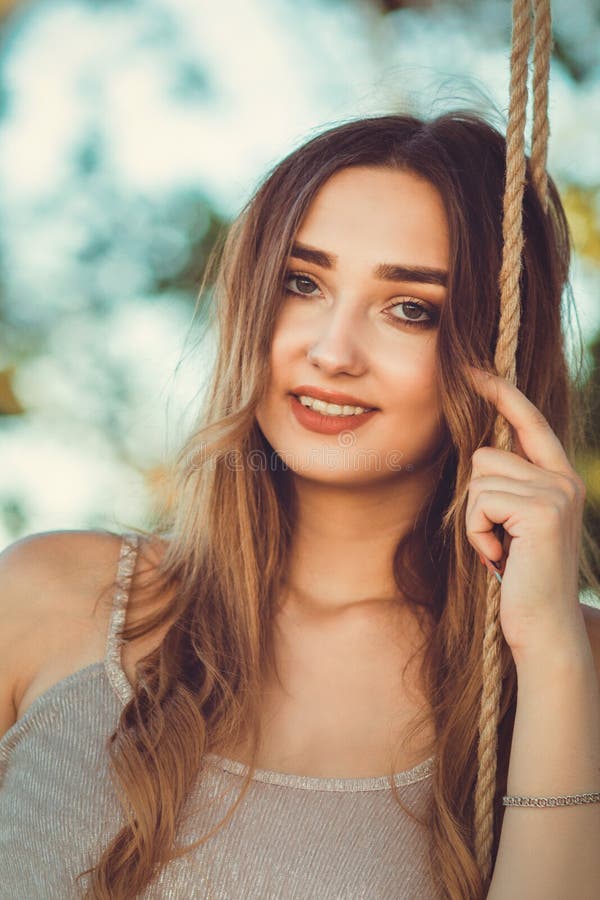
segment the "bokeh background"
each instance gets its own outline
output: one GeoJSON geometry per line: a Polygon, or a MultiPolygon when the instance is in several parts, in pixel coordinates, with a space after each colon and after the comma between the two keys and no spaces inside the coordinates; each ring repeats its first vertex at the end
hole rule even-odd
{"type": "MultiPolygon", "coordinates": [[[[165,463],[188,427],[213,358],[211,336],[194,309],[208,251],[251,194],[268,167],[319,130],[355,116],[405,110],[428,116],[459,105],[479,109],[505,130],[508,101],[511,6],[509,0],[446,0],[434,3],[351,0],[97,0],[0,0],[0,548],[27,533],[66,528],[119,528],[125,523],[150,526],[157,499],[165,490],[165,463]]],[[[575,243],[572,283],[585,350],[586,380],[594,383],[595,423],[600,419],[600,0],[553,0],[554,48],[551,69],[549,170],[557,181],[566,206],[575,243]]],[[[588,485],[588,521],[600,534],[600,429],[591,425],[586,450],[576,462],[588,485]]]]}

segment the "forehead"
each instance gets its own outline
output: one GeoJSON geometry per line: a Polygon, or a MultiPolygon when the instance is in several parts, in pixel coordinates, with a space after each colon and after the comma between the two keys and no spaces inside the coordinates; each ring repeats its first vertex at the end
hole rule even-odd
{"type": "Polygon", "coordinates": [[[363,260],[370,265],[381,262],[430,265],[447,268],[449,256],[449,230],[442,198],[438,190],[428,181],[410,172],[363,167],[354,167],[338,171],[322,186],[313,199],[296,234],[297,240],[329,251],[340,256],[340,265],[346,260],[363,260]]]}

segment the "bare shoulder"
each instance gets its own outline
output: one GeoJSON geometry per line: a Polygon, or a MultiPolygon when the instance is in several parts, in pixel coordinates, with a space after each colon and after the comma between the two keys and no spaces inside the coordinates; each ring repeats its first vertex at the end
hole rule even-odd
{"type": "Polygon", "coordinates": [[[1,728],[2,734],[16,719],[23,696],[45,660],[50,656],[57,656],[68,667],[69,650],[81,645],[80,640],[75,640],[76,630],[87,622],[89,626],[82,631],[90,632],[91,605],[88,601],[111,566],[115,566],[119,554],[120,538],[110,533],[87,531],[54,531],[28,535],[8,546],[0,555],[0,602],[3,625],[0,638],[1,728]]]}
{"type": "Polygon", "coordinates": [[[594,659],[599,681],[600,683],[600,608],[585,604],[581,604],[584,619],[594,659]]]}
{"type": "Polygon", "coordinates": [[[62,591],[74,579],[103,567],[108,558],[117,560],[122,537],[107,531],[66,530],[35,533],[24,537],[10,545],[0,553],[0,573],[3,591],[16,591],[23,597],[29,595],[32,607],[37,609],[44,604],[48,589],[52,591],[57,585],[62,591]],[[35,592],[42,584],[45,590],[35,592]]]}
{"type": "Polygon", "coordinates": [[[86,588],[97,584],[106,574],[108,567],[115,567],[121,542],[120,536],[110,532],[80,531],[56,531],[31,534],[9,545],[0,555],[0,594],[3,610],[20,629],[27,630],[37,621],[57,612],[69,614],[72,602],[81,612],[82,595],[87,593],[86,588]]]}
{"type": "MultiPolygon", "coordinates": [[[[9,545],[0,555],[0,602],[3,625],[0,636],[0,734],[4,733],[26,710],[33,700],[55,683],[73,672],[103,658],[112,601],[111,587],[114,583],[123,536],[108,531],[72,530],[31,534],[9,545]]],[[[145,555],[154,563],[158,560],[158,546],[148,544],[145,555]]]]}

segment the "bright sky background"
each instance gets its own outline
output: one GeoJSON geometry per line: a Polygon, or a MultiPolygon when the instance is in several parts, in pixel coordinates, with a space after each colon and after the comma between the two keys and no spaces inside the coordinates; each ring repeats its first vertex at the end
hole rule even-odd
{"type": "MultiPolygon", "coordinates": [[[[156,463],[177,438],[177,419],[210,362],[210,349],[174,377],[189,322],[189,302],[173,294],[148,302],[147,246],[117,248],[91,268],[80,261],[91,225],[114,229],[120,197],[139,204],[140,217],[117,222],[134,243],[144,224],[175,190],[201,189],[226,218],[235,215],[270,165],[322,128],[361,114],[383,113],[402,108],[429,115],[460,103],[494,113],[501,128],[507,110],[510,4],[488,0],[466,14],[442,3],[422,13],[404,9],[384,18],[367,3],[335,2],[164,0],[94,4],[78,0],[28,3],[6,24],[0,57],[3,116],[0,120],[0,248],[4,297],[16,329],[44,321],[50,331],[45,351],[20,370],[16,389],[28,412],[3,432],[0,454],[0,501],[20,503],[26,532],[57,528],[111,526],[121,519],[139,523],[148,512],[147,490],[141,472],[117,458],[104,429],[111,386],[94,361],[99,344],[114,364],[127,369],[132,398],[122,430],[129,454],[142,465],[156,463]],[[92,135],[102,157],[96,182],[74,184],[74,162],[92,135]],[[91,316],[81,295],[83,277],[105,310],[101,319],[91,316]],[[106,192],[116,200],[106,209],[106,192]]],[[[600,65],[585,85],[575,84],[559,63],[553,62],[551,77],[549,170],[561,184],[597,185],[600,181],[597,123],[600,119],[600,65]]],[[[598,27],[589,4],[553,0],[555,31],[584,58],[597,52],[598,27]]],[[[599,274],[575,259],[573,285],[585,337],[600,329],[599,274]]],[[[160,244],[176,256],[181,236],[164,227],[160,244]]],[[[14,528],[0,520],[0,547],[14,537],[14,528]]]]}

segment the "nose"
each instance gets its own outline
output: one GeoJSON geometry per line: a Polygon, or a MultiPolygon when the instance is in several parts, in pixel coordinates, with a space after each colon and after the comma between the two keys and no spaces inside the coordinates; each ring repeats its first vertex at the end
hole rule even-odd
{"type": "Polygon", "coordinates": [[[356,320],[345,314],[339,308],[328,320],[321,323],[317,337],[312,343],[307,352],[309,362],[330,375],[345,373],[353,375],[359,375],[364,373],[366,366],[366,361],[356,320]]]}

